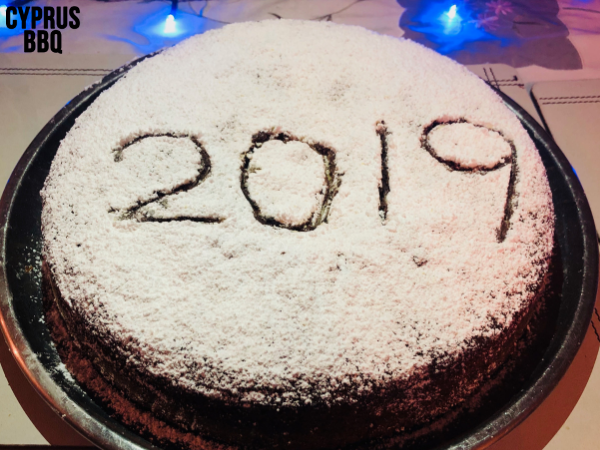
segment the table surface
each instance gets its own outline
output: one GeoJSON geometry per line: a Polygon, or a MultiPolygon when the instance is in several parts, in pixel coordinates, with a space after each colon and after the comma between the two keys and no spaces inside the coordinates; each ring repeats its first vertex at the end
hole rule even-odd
{"type": "MultiPolygon", "coordinates": [[[[179,2],[176,33],[164,34],[165,21],[170,9],[170,1],[136,1],[52,0],[52,6],[80,6],[82,26],[76,30],[63,30],[63,54],[22,54],[23,31],[0,29],[0,186],[4,186],[20,156],[36,134],[65,103],[111,70],[139,56],[175,43],[191,35],[238,21],[283,18],[323,20],[360,25],[385,34],[413,39],[468,66],[475,73],[510,96],[548,128],[573,165],[586,191],[595,216],[600,223],[600,183],[594,175],[600,168],[600,46],[600,0],[521,0],[426,2],[414,0],[234,0],[179,2]],[[455,5],[458,19],[449,20],[448,11],[455,5]]],[[[581,349],[567,374],[549,398],[521,425],[490,448],[497,450],[557,450],[567,448],[578,450],[597,448],[600,434],[600,363],[594,366],[600,343],[600,317],[596,313],[581,349]]],[[[0,445],[90,445],[54,414],[33,391],[18,369],[4,342],[0,342],[0,445]]],[[[49,1],[20,1],[28,6],[49,5],[49,1]]]]}

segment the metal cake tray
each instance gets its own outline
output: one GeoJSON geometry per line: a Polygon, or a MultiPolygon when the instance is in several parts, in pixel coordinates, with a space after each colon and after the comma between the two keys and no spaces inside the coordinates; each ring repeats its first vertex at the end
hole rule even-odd
{"type": "MultiPolygon", "coordinates": [[[[62,418],[93,443],[103,448],[132,450],[156,448],[149,441],[111,417],[83,391],[69,375],[64,372],[43,317],[41,286],[41,239],[40,222],[42,205],[39,193],[43,185],[60,142],[73,125],[77,117],[106,89],[114,84],[143,57],[108,75],[100,82],[88,88],[66,105],[41,131],[27,149],[14,170],[0,201],[0,324],[10,349],[22,371],[37,391],[62,418]]],[[[582,188],[569,162],[550,137],[523,109],[499,91],[508,107],[517,115],[537,146],[548,174],[556,213],[556,243],[560,282],[557,287],[555,310],[547,339],[540,351],[534,354],[529,375],[516,386],[509,397],[503,397],[465,426],[448,430],[427,448],[473,450],[488,447],[518,425],[540,405],[562,378],[575,356],[584,338],[592,316],[597,291],[599,258],[596,232],[591,212],[582,188]]]]}

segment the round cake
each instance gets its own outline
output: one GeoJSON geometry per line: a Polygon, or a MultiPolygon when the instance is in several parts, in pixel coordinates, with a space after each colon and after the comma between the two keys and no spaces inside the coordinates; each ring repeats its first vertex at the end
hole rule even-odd
{"type": "Polygon", "coordinates": [[[485,83],[458,64],[415,43],[384,36],[360,28],[329,23],[275,20],[231,25],[189,39],[138,64],[80,115],[58,150],[41,195],[45,269],[57,307],[72,338],[103,376],[132,402],[172,426],[218,444],[253,448],[332,449],[389,436],[429,423],[462,403],[495,376],[540,301],[553,248],[554,216],[550,190],[539,154],[520,122],[485,83]]]}

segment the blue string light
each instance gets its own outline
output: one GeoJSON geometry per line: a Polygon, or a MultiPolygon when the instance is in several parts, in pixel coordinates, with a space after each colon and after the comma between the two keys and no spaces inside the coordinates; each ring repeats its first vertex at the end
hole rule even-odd
{"type": "Polygon", "coordinates": [[[447,0],[431,0],[424,2],[420,2],[418,7],[411,14],[406,16],[405,26],[415,32],[423,34],[432,47],[440,53],[447,54],[462,48],[468,43],[476,41],[499,40],[499,38],[487,32],[478,22],[477,14],[467,1],[447,0]]]}
{"type": "Polygon", "coordinates": [[[6,28],[6,14],[7,6],[5,5],[1,5],[0,8],[0,28],[6,28]]]}
{"type": "Polygon", "coordinates": [[[164,33],[166,35],[175,34],[177,31],[177,27],[174,15],[173,14],[169,14],[165,22],[164,33]]]}
{"type": "Polygon", "coordinates": [[[450,7],[450,9],[442,15],[440,19],[444,23],[443,34],[450,36],[459,34],[462,28],[462,18],[457,12],[458,6],[455,4],[450,7]]]}
{"type": "Polygon", "coordinates": [[[129,30],[119,30],[119,34],[105,34],[104,39],[127,43],[132,46],[138,54],[150,53],[162,48],[171,46],[190,36],[222,26],[221,23],[208,20],[194,13],[181,9],[172,14],[172,5],[168,4],[153,10],[145,14],[139,14],[129,30]],[[173,14],[172,20],[168,17],[173,14]]]}
{"type": "Polygon", "coordinates": [[[175,19],[175,15],[177,11],[178,4],[178,0],[172,0],[171,5],[170,13],[167,17],[165,22],[164,33],[165,35],[169,35],[177,33],[177,28],[175,19]]]}
{"type": "Polygon", "coordinates": [[[448,12],[446,13],[449,19],[451,20],[455,18],[457,14],[457,5],[452,5],[448,12]]]}
{"type": "MultiPolygon", "coordinates": [[[[13,14],[11,17],[11,22],[16,20],[17,26],[13,29],[9,29],[6,25],[7,9],[7,5],[0,5],[0,43],[23,33],[20,17],[18,14],[13,14]]],[[[20,46],[4,47],[1,51],[6,52],[13,51],[18,49],[22,49],[22,42],[20,46]]]]}

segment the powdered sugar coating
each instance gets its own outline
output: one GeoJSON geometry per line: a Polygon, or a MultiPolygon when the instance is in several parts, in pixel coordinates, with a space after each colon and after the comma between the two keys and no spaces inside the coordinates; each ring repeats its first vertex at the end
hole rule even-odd
{"type": "Polygon", "coordinates": [[[469,169],[491,169],[501,161],[508,160],[511,156],[511,149],[509,143],[498,133],[487,128],[467,123],[453,123],[435,127],[429,135],[429,144],[438,156],[446,161],[450,161],[462,168],[469,169]]]}
{"type": "Polygon", "coordinates": [[[174,186],[191,182],[203,166],[201,156],[196,146],[190,139],[165,136],[151,136],[133,143],[125,149],[115,154],[115,159],[120,163],[114,165],[114,176],[124,181],[118,195],[111,198],[111,208],[116,210],[125,209],[134,204],[155,198],[157,193],[166,193],[174,186]]]}
{"type": "Polygon", "coordinates": [[[252,153],[248,171],[248,191],[264,215],[273,218],[284,225],[293,226],[299,226],[309,221],[314,213],[320,208],[324,201],[326,178],[323,157],[311,149],[307,144],[297,141],[290,141],[286,143],[278,140],[272,140],[265,143],[252,153]]]}
{"type": "MultiPolygon", "coordinates": [[[[136,66],[82,114],[59,148],[42,194],[45,255],[63,297],[97,334],[115,339],[128,364],[188,389],[212,396],[254,403],[291,404],[342,401],[338,392],[357,398],[376,385],[409,377],[440,355],[452,357],[466,349],[474,336],[491,337],[499,330],[489,325],[507,326],[535,295],[530,290],[546,270],[552,249],[553,211],[547,180],[537,151],[518,120],[483,82],[459,65],[409,41],[380,36],[356,27],[282,20],[231,25],[188,40],[136,66]],[[287,132],[306,144],[320,143],[334,150],[340,185],[326,220],[312,231],[298,231],[266,225],[257,221],[240,185],[241,160],[257,132],[287,132]],[[114,150],[140,136],[164,134],[197,139],[210,157],[210,174],[192,189],[168,197],[167,217],[221,217],[221,223],[182,221],[142,222],[114,214],[115,207],[148,194],[149,181],[140,176],[124,176],[124,161],[116,162],[114,150]],[[503,242],[497,241],[497,230],[504,216],[511,165],[485,173],[452,172],[421,147],[425,128],[436,121],[462,120],[497,131],[514,144],[518,169],[510,228],[503,242]],[[382,149],[377,127],[384,120],[387,130],[389,181],[386,220],[379,215],[382,149]]],[[[172,142],[171,157],[182,166],[180,184],[202,165],[184,145],[172,142]]],[[[175,172],[156,174],[162,182],[175,172]]]]}

